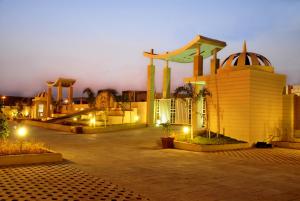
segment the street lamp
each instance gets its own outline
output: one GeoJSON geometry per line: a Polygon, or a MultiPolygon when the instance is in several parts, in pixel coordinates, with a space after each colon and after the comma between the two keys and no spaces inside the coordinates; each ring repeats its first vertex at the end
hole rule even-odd
{"type": "Polygon", "coordinates": [[[4,106],[4,102],[6,98],[6,96],[2,96],[1,98],[3,103],[3,107],[4,106]]]}
{"type": "Polygon", "coordinates": [[[21,127],[17,129],[17,134],[20,139],[20,152],[22,152],[22,147],[24,139],[27,134],[27,129],[25,127],[21,127]]]}

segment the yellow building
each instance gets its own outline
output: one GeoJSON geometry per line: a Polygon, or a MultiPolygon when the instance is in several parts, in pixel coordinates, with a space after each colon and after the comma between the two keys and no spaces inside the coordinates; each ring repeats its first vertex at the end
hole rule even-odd
{"type": "MultiPolygon", "coordinates": [[[[300,134],[300,118],[297,114],[300,110],[300,101],[298,97],[294,95],[286,95],[286,75],[276,73],[270,61],[262,55],[247,51],[245,42],[242,52],[229,55],[221,65],[216,53],[226,46],[225,42],[220,41],[201,36],[197,36],[196,38],[185,46],[176,50],[161,54],[154,54],[153,51],[144,53],[144,56],[150,58],[150,63],[148,67],[148,124],[153,124],[158,108],[162,106],[154,107],[154,80],[155,67],[153,63],[153,59],[167,60],[165,68],[169,68],[170,62],[189,63],[193,63],[193,68],[194,72],[192,77],[184,79],[184,82],[193,84],[195,93],[206,91],[206,95],[192,101],[191,114],[192,137],[198,133],[198,131],[204,128],[208,131],[220,134],[251,143],[255,143],[259,141],[286,140],[291,140],[295,141],[295,136],[300,134]],[[211,57],[210,64],[210,72],[207,76],[203,74],[203,59],[211,57]]],[[[170,82],[170,69],[164,71],[164,78],[163,85],[169,86],[170,82]]],[[[169,87],[163,87],[163,94],[169,94],[169,87]]],[[[155,101],[156,102],[167,101],[169,95],[164,95],[163,99],[155,101]]],[[[171,106],[165,113],[171,113],[172,109],[171,106]]],[[[174,111],[175,119],[178,112],[174,111]]]]}
{"type": "Polygon", "coordinates": [[[208,75],[204,76],[194,77],[185,81],[197,82],[202,81],[205,85],[206,89],[210,92],[210,96],[206,96],[207,116],[207,129],[213,132],[225,135],[237,139],[253,143],[270,139],[278,138],[283,132],[283,94],[286,83],[286,76],[281,74],[277,74],[268,59],[257,53],[247,52],[246,43],[241,53],[232,54],[223,61],[216,73],[212,72],[208,75]]]}

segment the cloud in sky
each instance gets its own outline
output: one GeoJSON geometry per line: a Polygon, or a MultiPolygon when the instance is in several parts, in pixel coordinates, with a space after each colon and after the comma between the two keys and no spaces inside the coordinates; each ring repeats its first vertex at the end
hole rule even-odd
{"type": "MultiPolygon", "coordinates": [[[[227,47],[222,50],[219,56],[223,59],[232,53],[241,51],[243,40],[247,40],[248,50],[254,52],[260,53],[270,59],[277,72],[287,74],[289,83],[299,83],[300,65],[299,57],[300,33],[300,1],[253,1],[249,2],[235,1],[225,1],[211,3],[207,1],[157,1],[73,1],[69,0],[61,1],[56,0],[50,1],[15,1],[1,0],[0,5],[0,93],[26,95],[33,95],[39,91],[45,89],[47,80],[53,80],[60,76],[70,77],[78,80],[75,86],[75,94],[80,95],[84,87],[91,87],[95,90],[110,87],[120,90],[129,89],[146,90],[146,72],[148,60],[141,54],[153,47],[156,52],[161,52],[173,50],[184,45],[198,34],[228,42],[227,47]]],[[[182,78],[192,76],[192,65],[171,63],[172,71],[172,88],[182,84],[182,78]]],[[[157,91],[161,91],[161,83],[163,62],[157,61],[156,76],[157,91]]],[[[205,61],[207,71],[209,61],[205,61]]]]}

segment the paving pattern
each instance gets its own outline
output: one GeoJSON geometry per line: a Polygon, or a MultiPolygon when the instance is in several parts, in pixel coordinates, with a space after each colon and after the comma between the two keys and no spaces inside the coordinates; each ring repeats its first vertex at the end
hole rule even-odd
{"type": "Polygon", "coordinates": [[[252,148],[254,149],[237,150],[227,151],[211,152],[211,154],[220,155],[242,159],[244,159],[254,161],[258,161],[266,163],[278,164],[293,165],[300,165],[300,150],[291,149],[277,148],[268,149],[268,148],[264,149],[260,149],[252,148]]]}
{"type": "Polygon", "coordinates": [[[122,200],[122,201],[129,200],[149,200],[142,196],[113,184],[104,180],[90,175],[82,171],[72,167],[66,163],[60,164],[47,164],[43,165],[21,166],[10,167],[4,168],[0,168],[0,201],[13,200],[57,200],[113,200],[117,201],[122,200]]]}

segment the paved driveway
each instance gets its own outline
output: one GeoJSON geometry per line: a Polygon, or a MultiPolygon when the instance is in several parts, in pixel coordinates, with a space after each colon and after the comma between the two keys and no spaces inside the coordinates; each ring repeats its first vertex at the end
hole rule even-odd
{"type": "Polygon", "coordinates": [[[200,153],[177,150],[164,150],[159,148],[157,141],[161,135],[161,130],[154,128],[146,128],[127,131],[95,134],[78,135],[32,127],[30,127],[30,138],[45,142],[52,149],[62,153],[65,159],[72,161],[72,165],[86,171],[91,174],[125,187],[143,195],[153,200],[194,200],[205,201],[220,200],[229,201],[242,200],[247,201],[260,200],[285,201],[300,200],[300,150],[273,149],[269,150],[248,150],[232,152],[206,153],[200,153]]]}

